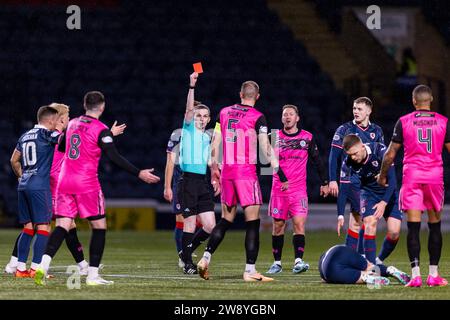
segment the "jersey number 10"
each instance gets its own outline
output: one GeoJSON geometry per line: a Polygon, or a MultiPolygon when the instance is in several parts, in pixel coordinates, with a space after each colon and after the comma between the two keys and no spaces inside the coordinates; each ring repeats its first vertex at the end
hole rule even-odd
{"type": "Polygon", "coordinates": [[[424,130],[423,128],[418,128],[417,131],[418,135],[418,139],[419,143],[426,143],[427,145],[427,151],[428,153],[432,153],[432,132],[431,128],[424,129],[427,131],[426,132],[426,136],[424,139],[424,130]]]}
{"type": "Polygon", "coordinates": [[[36,164],[37,162],[36,144],[34,141],[30,141],[22,144],[24,166],[32,166],[36,164]]]}

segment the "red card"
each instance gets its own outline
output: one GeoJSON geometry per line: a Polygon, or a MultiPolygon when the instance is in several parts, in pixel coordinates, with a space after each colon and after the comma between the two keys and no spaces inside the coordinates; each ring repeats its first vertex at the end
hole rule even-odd
{"type": "Polygon", "coordinates": [[[201,74],[199,73],[203,73],[203,70],[201,62],[197,62],[199,63],[195,63],[193,64],[194,72],[201,74]]]}

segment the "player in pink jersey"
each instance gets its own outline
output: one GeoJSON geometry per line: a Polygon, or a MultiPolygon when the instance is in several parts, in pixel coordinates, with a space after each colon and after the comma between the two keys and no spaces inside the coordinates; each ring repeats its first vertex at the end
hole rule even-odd
{"type": "Polygon", "coordinates": [[[298,108],[294,105],[287,105],[282,107],[282,117],[283,129],[276,132],[275,137],[272,133],[272,144],[274,143],[274,152],[279,158],[280,165],[289,181],[287,190],[276,173],[273,178],[269,210],[269,214],[273,219],[272,244],[272,250],[275,261],[266,273],[271,274],[281,273],[282,269],[281,259],[285,233],[286,220],[292,218],[293,228],[293,241],[295,259],[293,273],[300,273],[309,270],[309,265],[302,260],[305,246],[305,225],[308,212],[308,200],[306,179],[307,175],[307,162],[310,157],[316,167],[321,180],[320,195],[327,196],[329,191],[326,170],[320,157],[318,149],[312,134],[298,127],[300,119],[298,108]]]}
{"type": "Polygon", "coordinates": [[[36,271],[35,282],[40,285],[45,284],[44,280],[52,259],[55,255],[77,215],[88,219],[92,230],[88,275],[86,281],[86,285],[108,285],[114,282],[102,279],[98,274],[98,270],[105,246],[106,223],[104,207],[104,199],[98,178],[98,166],[102,151],[117,165],[128,172],[137,176],[146,183],[157,183],[160,179],[151,173],[153,169],[139,170],[118,153],[113,141],[113,136],[108,127],[98,120],[104,111],[105,107],[105,100],[103,94],[97,91],[86,93],[84,100],[84,106],[86,114],[70,121],[65,136],[65,144],[60,144],[59,150],[65,149],[65,157],[57,183],[56,220],[56,227],[50,237],[40,268],[36,271]]]}
{"type": "Polygon", "coordinates": [[[198,265],[199,275],[205,279],[209,279],[208,268],[211,257],[223,239],[225,234],[235,219],[238,199],[243,208],[246,221],[246,236],[245,240],[246,258],[246,267],[243,277],[245,281],[271,281],[274,279],[263,276],[255,270],[255,266],[259,249],[259,233],[260,223],[259,212],[262,201],[260,188],[256,173],[257,153],[257,144],[259,139],[260,148],[265,156],[270,159],[272,167],[276,170],[282,181],[287,185],[287,178],[279,167],[278,161],[273,155],[273,151],[268,138],[266,120],[263,114],[254,108],[259,95],[259,86],[253,81],[247,81],[242,84],[240,93],[241,103],[226,107],[221,110],[216,124],[211,149],[211,157],[212,167],[211,180],[216,195],[221,192],[222,212],[222,218],[211,233],[206,250],[198,265]],[[219,147],[222,142],[223,159],[222,172],[219,171],[219,147]]]}
{"type": "Polygon", "coordinates": [[[422,283],[419,266],[420,256],[420,234],[421,218],[423,211],[427,210],[429,231],[428,248],[430,261],[427,285],[432,286],[443,286],[448,284],[447,280],[439,276],[438,267],[442,248],[441,215],[444,199],[444,189],[442,152],[444,145],[450,153],[450,130],[447,118],[429,109],[433,100],[431,88],[424,85],[419,85],[413,90],[412,99],[415,111],[400,118],[395,126],[392,140],[384,156],[380,175],[377,182],[383,186],[387,185],[387,173],[394,160],[397,153],[402,145],[404,149],[403,170],[403,182],[400,192],[400,208],[407,213],[408,228],[407,243],[408,253],[412,269],[412,280],[405,286],[412,287],[420,287],[422,283]]]}

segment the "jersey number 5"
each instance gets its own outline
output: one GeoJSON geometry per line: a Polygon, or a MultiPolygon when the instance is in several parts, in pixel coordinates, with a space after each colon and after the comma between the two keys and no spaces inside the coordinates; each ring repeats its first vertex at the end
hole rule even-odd
{"type": "Polygon", "coordinates": [[[233,135],[231,137],[227,137],[226,140],[227,142],[236,143],[237,139],[236,128],[233,127],[233,125],[239,123],[239,120],[235,119],[229,119],[227,125],[227,132],[229,132],[233,135]]]}
{"type": "Polygon", "coordinates": [[[418,128],[417,131],[418,135],[418,139],[419,143],[426,143],[427,145],[427,151],[428,153],[432,153],[432,132],[431,128],[424,129],[427,131],[426,132],[426,136],[424,139],[424,130],[423,128],[418,128]]]}
{"type": "Polygon", "coordinates": [[[79,158],[80,152],[79,147],[81,143],[81,139],[79,135],[77,134],[73,134],[70,138],[70,146],[69,153],[68,155],[70,159],[75,160],[79,158]]]}

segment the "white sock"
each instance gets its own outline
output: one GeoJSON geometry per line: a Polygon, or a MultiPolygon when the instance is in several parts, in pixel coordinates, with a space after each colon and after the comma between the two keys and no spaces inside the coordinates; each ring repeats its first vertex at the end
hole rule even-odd
{"type": "Polygon", "coordinates": [[[9,266],[15,268],[13,267],[17,267],[18,263],[18,257],[12,256],[11,255],[10,262],[8,264],[9,266]]]}
{"type": "Polygon", "coordinates": [[[245,272],[249,273],[251,274],[256,273],[255,264],[246,264],[245,268],[245,272]]]}
{"type": "Polygon", "coordinates": [[[87,278],[92,279],[97,278],[98,276],[98,267],[93,267],[89,266],[88,269],[88,274],[87,278]]]}
{"type": "Polygon", "coordinates": [[[277,264],[281,266],[281,261],[274,261],[274,264],[277,264]]]}
{"type": "Polygon", "coordinates": [[[205,251],[203,255],[203,257],[207,262],[209,264],[211,260],[211,253],[206,251],[205,251]]]}
{"type": "Polygon", "coordinates": [[[302,261],[302,259],[300,258],[296,258],[294,264],[298,264],[297,263],[302,261]]]}
{"type": "Polygon", "coordinates": [[[436,265],[429,265],[429,275],[431,275],[433,277],[437,277],[439,275],[438,272],[438,266],[436,265]]]}
{"type": "Polygon", "coordinates": [[[376,263],[377,265],[382,264],[383,264],[383,261],[381,260],[377,257],[376,258],[376,263]]]}
{"type": "Polygon", "coordinates": [[[89,265],[86,260],[84,260],[82,261],[77,264],[81,270],[82,269],[88,267],[89,265]]]}
{"type": "Polygon", "coordinates": [[[418,266],[414,267],[412,269],[412,278],[414,278],[420,276],[420,267],[418,266]]]}
{"type": "Polygon", "coordinates": [[[44,254],[42,257],[41,263],[41,267],[47,274],[48,269],[49,269],[52,258],[48,255],[44,254]]]}
{"type": "Polygon", "coordinates": [[[38,264],[33,262],[32,261],[31,266],[30,268],[34,270],[38,270],[36,269],[39,268],[40,264],[38,264]]]}
{"type": "Polygon", "coordinates": [[[26,271],[27,267],[26,268],[26,263],[22,262],[18,262],[17,269],[17,270],[22,271],[26,271]]]}

